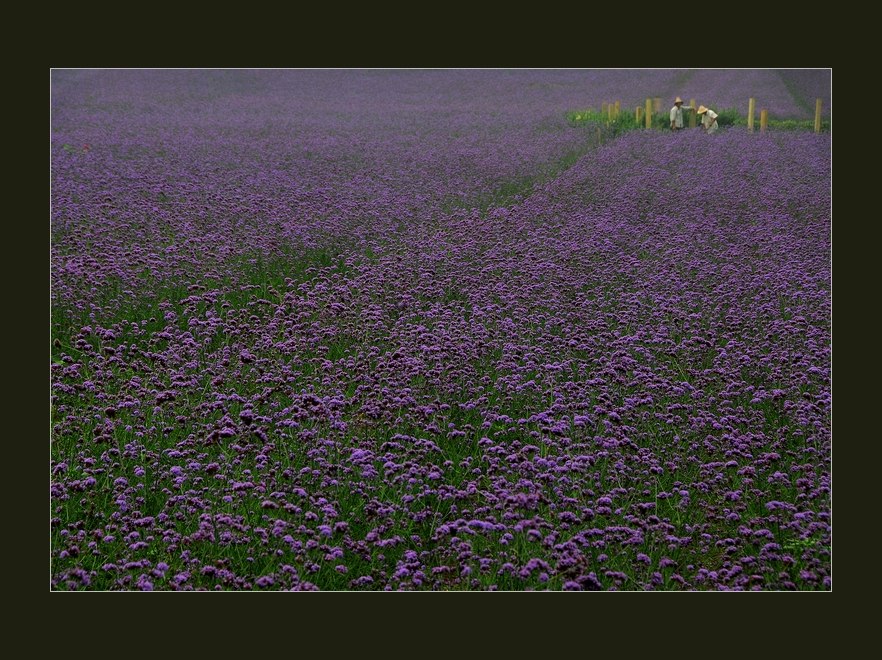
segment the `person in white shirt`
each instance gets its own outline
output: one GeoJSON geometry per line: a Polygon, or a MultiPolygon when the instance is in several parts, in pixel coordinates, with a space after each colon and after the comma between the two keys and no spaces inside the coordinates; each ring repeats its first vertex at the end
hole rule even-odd
{"type": "Polygon", "coordinates": [[[702,121],[702,128],[706,134],[711,134],[716,132],[719,126],[717,120],[718,115],[712,110],[702,105],[701,105],[697,112],[702,121]]]}
{"type": "Polygon", "coordinates": [[[672,131],[682,130],[684,126],[683,118],[684,114],[684,110],[691,110],[691,107],[683,108],[683,100],[679,97],[675,98],[674,106],[670,111],[670,127],[672,131]]]}

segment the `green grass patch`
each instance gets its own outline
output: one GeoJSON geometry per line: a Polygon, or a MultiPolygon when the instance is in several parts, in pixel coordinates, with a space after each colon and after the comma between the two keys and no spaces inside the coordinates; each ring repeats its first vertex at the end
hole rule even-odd
{"type": "MultiPolygon", "coordinates": [[[[617,118],[610,121],[608,115],[593,109],[569,111],[566,116],[571,125],[588,128],[602,125],[614,135],[633,130],[645,129],[645,119],[641,118],[639,125],[636,119],[634,110],[622,110],[617,118]]],[[[815,128],[813,120],[807,120],[783,118],[769,118],[768,125],[769,130],[786,131],[811,131],[815,128]]],[[[734,126],[747,126],[747,116],[741,114],[735,109],[724,109],[718,111],[718,123],[721,127],[734,126]]],[[[652,114],[651,123],[653,130],[670,130],[670,122],[668,112],[652,114]]],[[[829,119],[822,119],[821,128],[822,132],[829,132],[831,128],[831,123],[829,119]]],[[[759,131],[759,111],[755,118],[755,130],[759,131]]],[[[688,113],[684,120],[688,124],[688,113]]]]}

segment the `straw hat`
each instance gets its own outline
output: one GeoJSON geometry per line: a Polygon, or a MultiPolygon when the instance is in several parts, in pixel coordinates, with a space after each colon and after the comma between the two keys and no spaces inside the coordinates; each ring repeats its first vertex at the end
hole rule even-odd
{"type": "Polygon", "coordinates": [[[707,112],[708,110],[708,108],[702,105],[700,105],[697,111],[697,114],[703,114],[707,112]]]}
{"type": "Polygon", "coordinates": [[[683,102],[682,98],[678,96],[676,98],[674,103],[677,104],[682,104],[683,102]]]}

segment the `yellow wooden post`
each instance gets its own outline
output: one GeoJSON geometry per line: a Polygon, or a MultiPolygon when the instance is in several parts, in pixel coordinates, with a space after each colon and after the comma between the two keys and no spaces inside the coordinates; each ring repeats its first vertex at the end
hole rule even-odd
{"type": "Polygon", "coordinates": [[[641,106],[637,106],[635,112],[635,123],[638,127],[641,123],[642,115],[643,108],[641,106]]]}
{"type": "Polygon", "coordinates": [[[690,108],[692,109],[689,115],[689,124],[690,128],[696,128],[696,120],[697,116],[696,111],[697,108],[695,99],[694,98],[690,100],[690,108]]]}
{"type": "Polygon", "coordinates": [[[661,108],[661,98],[659,97],[654,97],[653,100],[653,112],[657,113],[660,112],[661,108]]]}
{"type": "Polygon", "coordinates": [[[767,129],[768,117],[768,112],[765,108],[760,111],[760,131],[764,133],[767,129]]]}
{"type": "Polygon", "coordinates": [[[597,130],[597,137],[598,145],[602,144],[602,138],[601,129],[598,125],[597,130]]]}
{"type": "Polygon", "coordinates": [[[749,133],[754,131],[755,100],[754,97],[749,98],[748,111],[747,124],[749,133]]]}
{"type": "Polygon", "coordinates": [[[819,98],[817,98],[815,107],[814,128],[814,133],[820,133],[821,127],[821,118],[822,100],[819,98]]]}
{"type": "Polygon", "coordinates": [[[652,99],[647,98],[645,104],[645,126],[648,130],[652,128],[652,99]]]}
{"type": "Polygon", "coordinates": [[[614,117],[614,106],[611,102],[608,106],[607,111],[608,109],[607,116],[607,122],[610,123],[613,121],[614,117]]]}
{"type": "Polygon", "coordinates": [[[608,105],[606,102],[602,102],[601,107],[601,115],[606,118],[608,111],[608,105]]]}
{"type": "Polygon", "coordinates": [[[620,113],[621,103],[618,99],[615,103],[615,117],[617,121],[620,113]]]}

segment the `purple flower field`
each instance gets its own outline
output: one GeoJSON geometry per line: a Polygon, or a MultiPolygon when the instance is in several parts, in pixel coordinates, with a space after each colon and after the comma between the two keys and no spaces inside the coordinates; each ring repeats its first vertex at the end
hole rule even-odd
{"type": "Polygon", "coordinates": [[[829,99],[829,71],[648,71],[54,71],[52,80],[51,187],[51,589],[64,590],[826,590],[831,588],[831,137],[805,132],[629,132],[598,145],[594,127],[571,127],[565,112],[617,97],[635,105],[647,96],[679,94],[736,103],[762,88],[779,116],[805,118],[805,100],[829,99]]]}

